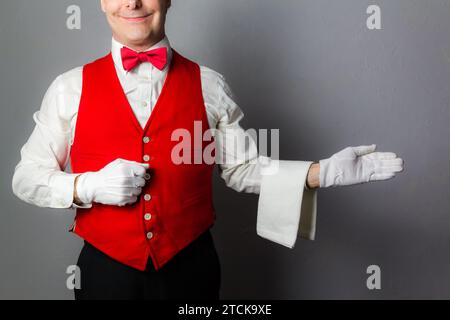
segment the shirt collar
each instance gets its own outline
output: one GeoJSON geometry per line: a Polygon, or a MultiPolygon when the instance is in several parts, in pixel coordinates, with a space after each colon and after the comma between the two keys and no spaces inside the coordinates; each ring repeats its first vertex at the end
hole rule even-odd
{"type": "MultiPolygon", "coordinates": [[[[121,53],[121,48],[125,46],[121,43],[117,41],[113,36],[112,38],[112,44],[111,51],[114,62],[116,65],[118,70],[122,71],[125,76],[130,72],[124,70],[122,62],[121,53]]],[[[144,51],[147,51],[163,47],[167,48],[167,62],[163,70],[155,69],[161,72],[166,72],[168,67],[170,64],[172,56],[172,51],[170,43],[166,35],[162,40],[152,46],[144,51]]]]}

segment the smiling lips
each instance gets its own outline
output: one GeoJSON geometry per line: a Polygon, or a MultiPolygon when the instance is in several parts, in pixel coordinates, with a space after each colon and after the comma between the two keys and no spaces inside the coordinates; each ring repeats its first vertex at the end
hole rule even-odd
{"type": "Polygon", "coordinates": [[[152,15],[150,14],[147,15],[139,17],[127,17],[121,16],[121,18],[129,22],[141,22],[143,21],[150,16],[152,15]]]}

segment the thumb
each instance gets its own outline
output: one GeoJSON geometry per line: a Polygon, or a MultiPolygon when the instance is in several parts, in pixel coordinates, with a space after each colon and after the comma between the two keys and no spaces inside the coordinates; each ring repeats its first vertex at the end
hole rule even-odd
{"type": "Polygon", "coordinates": [[[353,150],[357,156],[361,156],[375,151],[376,147],[376,144],[371,144],[373,145],[369,145],[365,146],[366,145],[361,146],[353,147],[353,150]]]}
{"type": "Polygon", "coordinates": [[[150,165],[148,163],[138,162],[134,162],[140,166],[144,167],[146,169],[150,168],[150,165]]]}
{"type": "Polygon", "coordinates": [[[149,168],[149,164],[147,163],[143,163],[135,161],[128,160],[124,159],[121,159],[123,163],[124,162],[131,164],[139,165],[144,167],[148,169],[149,168]]]}
{"type": "Polygon", "coordinates": [[[139,163],[139,162],[137,163],[147,169],[151,166],[147,163],[139,163]]]}

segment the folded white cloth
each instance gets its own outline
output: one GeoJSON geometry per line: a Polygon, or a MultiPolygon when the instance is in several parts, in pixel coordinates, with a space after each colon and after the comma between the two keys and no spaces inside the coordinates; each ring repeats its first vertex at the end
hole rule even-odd
{"type": "Polygon", "coordinates": [[[313,162],[309,161],[292,161],[272,160],[270,164],[266,168],[262,170],[262,180],[260,194],[260,200],[258,204],[257,229],[257,234],[262,237],[292,249],[295,246],[296,240],[299,236],[312,241],[315,237],[317,194],[317,189],[309,190],[305,190],[304,186],[309,169],[313,162]]]}

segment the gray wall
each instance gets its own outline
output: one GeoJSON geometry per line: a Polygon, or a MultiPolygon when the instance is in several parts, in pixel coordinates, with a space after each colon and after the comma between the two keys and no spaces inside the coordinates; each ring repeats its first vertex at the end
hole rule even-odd
{"type": "MultiPolygon", "coordinates": [[[[222,263],[223,298],[274,298],[278,299],[355,298],[450,298],[450,199],[449,195],[450,147],[450,0],[399,0],[393,1],[327,0],[174,0],[168,19],[168,34],[173,46],[185,55],[224,74],[234,90],[247,117],[243,124],[248,128],[280,128],[281,159],[319,160],[349,145],[377,143],[380,151],[394,151],[405,160],[405,170],[393,180],[319,191],[317,240],[312,242],[301,240],[292,251],[256,236],[257,196],[237,193],[226,187],[217,176],[215,182],[215,200],[218,218],[213,233],[222,263]],[[381,5],[383,30],[370,31],[365,27],[366,8],[373,3],[381,5]],[[366,267],[372,264],[380,265],[382,272],[382,290],[370,292],[366,287],[366,267]]],[[[0,272],[0,298],[72,299],[72,293],[65,288],[65,267],[76,262],[82,241],[66,232],[73,218],[73,211],[36,208],[21,202],[12,195],[11,182],[14,166],[19,162],[19,151],[33,129],[32,113],[39,109],[43,95],[51,82],[58,74],[105,54],[110,48],[110,33],[98,1],[84,0],[3,1],[0,16],[1,177],[0,272]],[[66,7],[75,3],[82,8],[82,30],[72,31],[66,29],[66,7]]]]}

